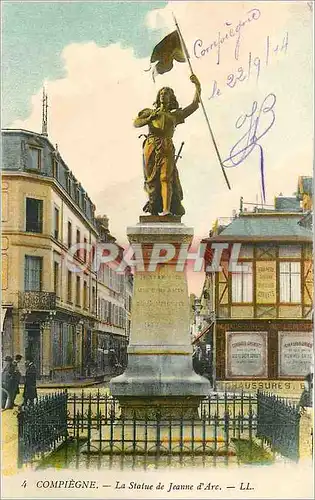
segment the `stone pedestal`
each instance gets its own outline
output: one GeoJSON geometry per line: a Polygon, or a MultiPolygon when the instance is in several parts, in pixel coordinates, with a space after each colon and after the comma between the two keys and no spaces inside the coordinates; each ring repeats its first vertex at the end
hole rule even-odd
{"type": "Polygon", "coordinates": [[[201,398],[210,392],[210,382],[195,373],[192,366],[192,348],[190,335],[189,302],[186,276],[182,260],[185,259],[185,251],[191,243],[194,229],[186,227],[175,217],[140,217],[140,223],[127,229],[127,234],[132,247],[137,248],[136,255],[143,255],[143,268],[140,262],[135,270],[130,342],[128,349],[128,367],[124,373],[110,381],[110,392],[119,399],[123,414],[127,418],[134,415],[138,418],[153,418],[157,416],[169,418],[197,416],[197,409],[201,398]]]}

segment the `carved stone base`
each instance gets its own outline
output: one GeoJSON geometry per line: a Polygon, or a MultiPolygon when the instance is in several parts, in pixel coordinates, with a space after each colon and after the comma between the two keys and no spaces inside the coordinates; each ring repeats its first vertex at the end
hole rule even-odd
{"type": "Polygon", "coordinates": [[[198,407],[199,407],[201,398],[193,396],[189,397],[183,396],[185,397],[149,397],[145,398],[133,397],[118,397],[121,410],[121,418],[127,420],[131,419],[144,420],[158,420],[162,421],[177,420],[190,420],[195,418],[196,422],[199,418],[198,407]]]}
{"type": "Polygon", "coordinates": [[[173,215],[160,216],[158,215],[148,215],[144,216],[139,216],[140,223],[180,223],[181,221],[181,216],[173,215]]]}

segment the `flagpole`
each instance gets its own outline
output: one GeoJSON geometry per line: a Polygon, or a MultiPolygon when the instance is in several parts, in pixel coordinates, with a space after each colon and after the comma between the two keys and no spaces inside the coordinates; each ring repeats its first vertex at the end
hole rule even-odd
{"type": "MultiPolygon", "coordinates": [[[[223,174],[227,185],[230,190],[231,190],[230,184],[225,171],[223,164],[212,130],[207,113],[198,88],[197,89],[198,96],[203,112],[215,149],[220,165],[223,174]]],[[[174,13],[172,13],[173,17],[176,27],[181,43],[184,52],[188,63],[191,74],[192,75],[194,74],[190,59],[184,40],[180,29],[174,13]]]]}

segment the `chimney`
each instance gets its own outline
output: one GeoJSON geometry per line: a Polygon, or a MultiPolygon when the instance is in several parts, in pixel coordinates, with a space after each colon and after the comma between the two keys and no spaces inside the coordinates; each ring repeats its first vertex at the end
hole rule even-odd
{"type": "Polygon", "coordinates": [[[107,231],[109,230],[109,219],[107,215],[100,215],[102,216],[97,216],[96,219],[99,225],[103,227],[101,228],[107,231]]]}

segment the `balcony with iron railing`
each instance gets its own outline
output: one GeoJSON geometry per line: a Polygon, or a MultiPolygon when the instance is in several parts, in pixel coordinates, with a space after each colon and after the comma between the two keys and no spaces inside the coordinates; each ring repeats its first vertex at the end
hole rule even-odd
{"type": "Polygon", "coordinates": [[[19,308],[32,311],[50,311],[56,309],[56,295],[54,292],[40,291],[26,291],[24,292],[20,292],[19,299],[19,308]]]}

